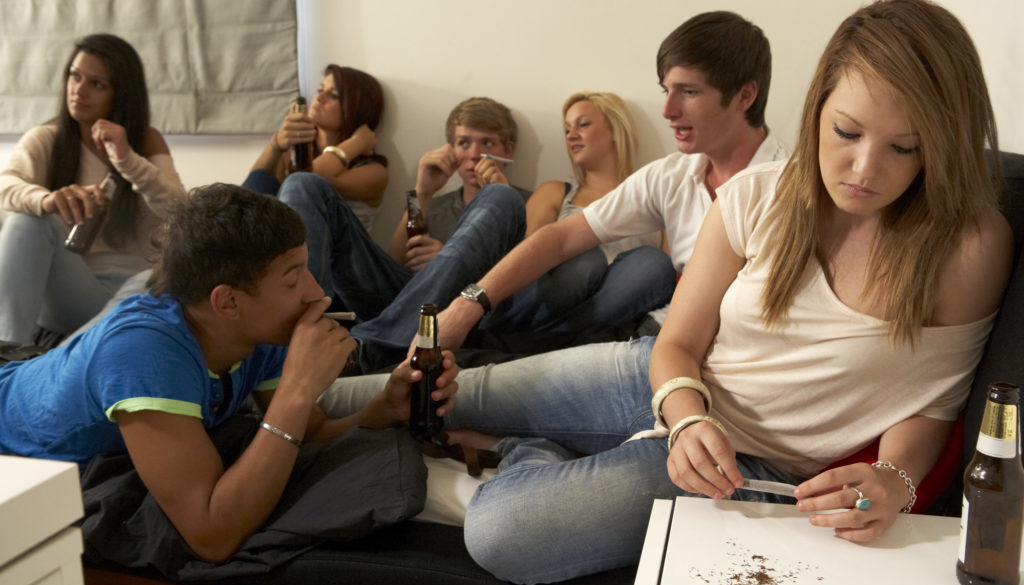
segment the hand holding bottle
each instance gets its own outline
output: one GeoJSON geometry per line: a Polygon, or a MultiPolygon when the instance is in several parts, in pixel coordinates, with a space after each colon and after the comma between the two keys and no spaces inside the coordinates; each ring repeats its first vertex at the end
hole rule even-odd
{"type": "MultiPolygon", "coordinates": [[[[291,150],[291,158],[288,172],[310,172],[313,170],[314,148],[314,142],[312,140],[304,142],[299,142],[292,145],[291,150]]],[[[305,100],[302,96],[298,96],[293,105],[293,112],[301,114],[308,114],[308,109],[307,104],[305,100]]]]}
{"type": "Polygon", "coordinates": [[[443,429],[443,417],[438,414],[439,410],[443,403],[434,399],[434,393],[437,388],[437,380],[444,371],[444,357],[438,344],[437,307],[430,303],[421,305],[418,330],[415,343],[415,348],[408,364],[415,370],[422,372],[422,377],[412,385],[410,397],[410,411],[409,426],[413,436],[423,441],[432,437],[443,429]]]}
{"type": "Polygon", "coordinates": [[[98,192],[94,186],[83,186],[72,184],[53,191],[43,199],[42,206],[44,213],[55,213],[60,215],[65,224],[69,227],[82,224],[86,219],[92,217],[98,204],[98,192]]]}
{"type": "Polygon", "coordinates": [[[107,212],[107,204],[112,197],[116,187],[116,181],[112,173],[108,173],[100,184],[88,188],[89,192],[96,197],[95,205],[88,197],[84,200],[87,205],[87,218],[83,221],[74,225],[70,231],[65,241],[65,247],[69,250],[78,254],[84,254],[89,250],[105,223],[107,212]]]}
{"type": "MultiPolygon", "coordinates": [[[[411,394],[423,378],[424,372],[412,368],[407,362],[396,367],[389,377],[383,390],[362,409],[360,425],[375,428],[387,428],[399,423],[407,423],[410,419],[410,406],[411,394]]],[[[436,387],[431,393],[430,399],[441,404],[437,411],[438,416],[446,415],[454,410],[458,385],[455,381],[459,369],[451,352],[446,351],[442,352],[444,368],[442,374],[436,379],[436,387]]]]}
{"type": "Polygon", "coordinates": [[[294,145],[299,144],[313,142],[317,135],[317,127],[306,111],[300,111],[296,104],[292,104],[290,112],[286,115],[279,128],[272,137],[271,144],[280,151],[286,151],[294,145]]]}

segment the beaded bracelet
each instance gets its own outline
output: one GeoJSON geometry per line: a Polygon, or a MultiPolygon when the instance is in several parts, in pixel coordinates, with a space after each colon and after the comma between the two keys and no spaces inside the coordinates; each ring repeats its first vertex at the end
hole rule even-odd
{"type": "Polygon", "coordinates": [[[907,505],[899,511],[902,513],[909,513],[916,502],[916,489],[911,479],[905,471],[895,466],[890,462],[886,461],[877,461],[872,464],[872,467],[891,470],[897,473],[900,478],[904,481],[910,494],[910,499],[907,505]]]}
{"type": "Polygon", "coordinates": [[[674,425],[670,431],[668,438],[668,444],[670,452],[675,441],[680,433],[688,427],[699,422],[706,422],[718,428],[723,434],[727,434],[723,425],[715,419],[709,416],[703,415],[692,415],[681,420],[674,425]]]}
{"type": "Polygon", "coordinates": [[[297,447],[301,446],[302,443],[300,439],[281,429],[264,422],[260,423],[261,428],[289,442],[297,447]]]}
{"type": "Polygon", "coordinates": [[[688,377],[678,377],[669,380],[660,386],[658,390],[656,391],[652,400],[652,410],[657,422],[664,426],[666,426],[661,410],[661,406],[664,400],[673,392],[682,388],[689,388],[698,392],[703,399],[706,412],[710,412],[711,404],[711,397],[708,388],[700,381],[696,379],[688,377]]]}

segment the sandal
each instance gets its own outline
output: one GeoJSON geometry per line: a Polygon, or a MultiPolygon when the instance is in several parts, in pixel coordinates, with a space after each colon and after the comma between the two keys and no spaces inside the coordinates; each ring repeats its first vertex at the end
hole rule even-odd
{"type": "Polygon", "coordinates": [[[494,451],[474,448],[464,445],[449,443],[449,438],[446,432],[442,430],[430,439],[420,443],[420,449],[423,454],[435,458],[451,458],[466,464],[467,472],[470,476],[477,477],[481,476],[483,468],[497,468],[502,458],[500,454],[494,451]]]}

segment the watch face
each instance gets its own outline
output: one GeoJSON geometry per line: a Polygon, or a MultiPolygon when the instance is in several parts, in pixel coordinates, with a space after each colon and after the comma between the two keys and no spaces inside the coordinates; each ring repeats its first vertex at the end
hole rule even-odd
{"type": "Polygon", "coordinates": [[[476,283],[472,283],[464,288],[460,293],[462,297],[480,304],[483,309],[485,314],[489,312],[491,308],[490,302],[483,288],[476,283]]]}

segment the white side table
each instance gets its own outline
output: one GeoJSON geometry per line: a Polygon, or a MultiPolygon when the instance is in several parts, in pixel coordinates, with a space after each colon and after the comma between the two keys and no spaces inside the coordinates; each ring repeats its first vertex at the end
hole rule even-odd
{"type": "Polygon", "coordinates": [[[0,456],[0,585],[83,585],[81,558],[83,548],[80,529],[70,525],[83,516],[83,509],[78,466],[73,463],[18,457],[0,456]]]}
{"type": "Polygon", "coordinates": [[[637,575],[635,585],[734,585],[738,583],[784,583],[788,585],[899,585],[923,583],[938,585],[958,585],[954,570],[959,544],[959,518],[901,514],[882,537],[868,544],[857,544],[834,537],[831,529],[809,525],[806,514],[789,505],[680,497],[674,500],[655,500],[637,575]]]}

